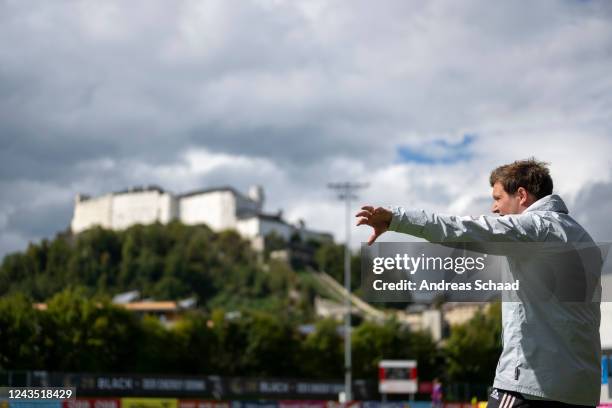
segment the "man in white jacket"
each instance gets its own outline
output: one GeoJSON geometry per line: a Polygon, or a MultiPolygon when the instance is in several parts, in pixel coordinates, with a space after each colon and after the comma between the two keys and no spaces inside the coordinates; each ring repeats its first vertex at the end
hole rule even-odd
{"type": "MultiPolygon", "coordinates": [[[[568,302],[551,300],[543,301],[531,297],[518,302],[502,302],[503,349],[498,364],[488,407],[547,407],[596,406],[599,402],[601,349],[599,333],[600,316],[599,299],[568,302]]],[[[478,217],[438,214],[426,211],[399,207],[385,208],[366,205],[356,215],[359,219],[356,225],[370,225],[374,230],[368,241],[369,246],[385,231],[405,233],[434,242],[563,243],[578,243],[595,246],[590,236],[570,215],[562,199],[553,192],[553,182],[545,163],[529,159],[501,166],[492,171],[489,182],[492,188],[493,205],[492,210],[497,216],[482,215],[478,217]]],[[[510,273],[537,272],[539,265],[529,256],[510,261],[510,273]]],[[[595,263],[601,265],[597,254],[595,263]]],[[[585,271],[576,270],[575,276],[585,271]]]]}

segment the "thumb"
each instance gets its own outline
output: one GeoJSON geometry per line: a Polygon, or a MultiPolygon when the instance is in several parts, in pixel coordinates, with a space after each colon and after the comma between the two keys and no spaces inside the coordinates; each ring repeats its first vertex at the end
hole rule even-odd
{"type": "Polygon", "coordinates": [[[375,232],[369,237],[368,242],[368,246],[372,245],[381,234],[375,232]]]}

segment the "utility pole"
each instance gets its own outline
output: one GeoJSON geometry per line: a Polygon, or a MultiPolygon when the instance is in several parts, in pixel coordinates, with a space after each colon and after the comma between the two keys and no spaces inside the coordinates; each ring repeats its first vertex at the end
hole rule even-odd
{"type": "Polygon", "coordinates": [[[352,371],[351,338],[351,301],[350,297],[351,291],[351,266],[350,247],[351,215],[351,201],[357,199],[357,195],[354,192],[359,189],[368,187],[367,183],[338,182],[340,183],[328,183],[328,188],[336,191],[339,199],[345,200],[346,218],[346,238],[344,256],[344,284],[346,293],[345,304],[346,309],[345,318],[344,340],[345,344],[345,403],[352,401],[352,371]]]}

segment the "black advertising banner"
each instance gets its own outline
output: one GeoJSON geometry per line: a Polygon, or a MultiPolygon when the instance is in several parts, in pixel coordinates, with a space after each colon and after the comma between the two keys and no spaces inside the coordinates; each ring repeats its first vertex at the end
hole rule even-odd
{"type": "MultiPolygon", "coordinates": [[[[30,386],[76,387],[78,396],[101,396],[184,397],[208,397],[216,399],[241,398],[276,398],[337,399],[339,393],[344,390],[344,383],[340,381],[315,381],[288,379],[205,376],[198,377],[184,376],[162,376],[119,374],[62,373],[38,371],[31,373],[24,377],[30,386]]],[[[367,399],[375,394],[375,385],[365,381],[356,380],[353,384],[353,391],[357,399],[367,399]]]]}

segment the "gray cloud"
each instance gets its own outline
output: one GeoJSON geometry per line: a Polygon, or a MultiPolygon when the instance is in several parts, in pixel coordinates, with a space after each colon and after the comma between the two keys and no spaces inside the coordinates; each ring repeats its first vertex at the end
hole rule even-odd
{"type": "Polygon", "coordinates": [[[576,194],[576,198],[574,202],[574,215],[577,220],[583,224],[595,241],[612,243],[612,225],[610,213],[612,200],[612,182],[597,182],[587,185],[576,194]]]}

